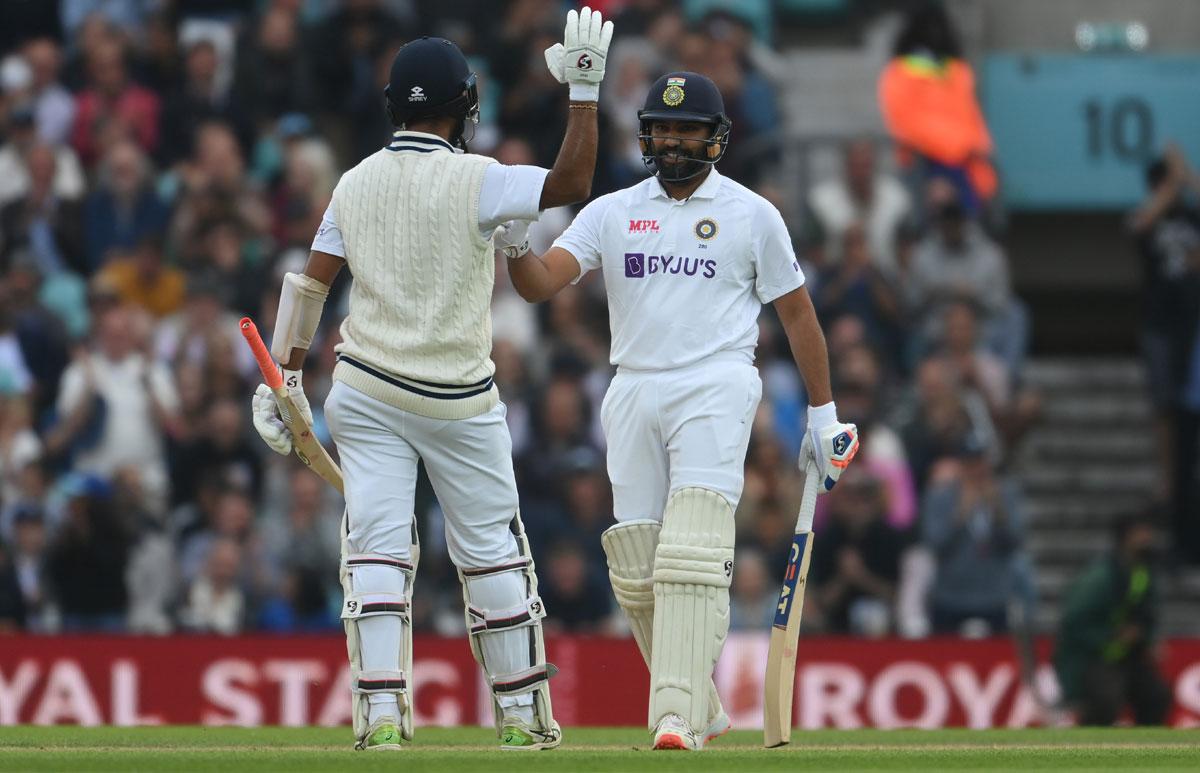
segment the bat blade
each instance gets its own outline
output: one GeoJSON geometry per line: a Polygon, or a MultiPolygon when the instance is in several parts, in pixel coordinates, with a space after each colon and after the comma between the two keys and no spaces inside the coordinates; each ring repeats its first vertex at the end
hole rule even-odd
{"type": "Polygon", "coordinates": [[[340,493],[344,494],[343,479],[339,468],[322,445],[313,434],[311,427],[298,409],[283,383],[279,370],[264,343],[253,321],[247,317],[239,322],[242,333],[253,353],[266,383],[272,390],[280,410],[280,416],[292,435],[294,451],[301,461],[340,493]]]}
{"type": "Polygon", "coordinates": [[[796,661],[806,581],[812,549],[812,522],[818,483],[815,465],[810,463],[806,471],[806,482],[799,515],[771,630],[764,687],[764,746],[772,748],[788,744],[791,736],[796,661]]]}

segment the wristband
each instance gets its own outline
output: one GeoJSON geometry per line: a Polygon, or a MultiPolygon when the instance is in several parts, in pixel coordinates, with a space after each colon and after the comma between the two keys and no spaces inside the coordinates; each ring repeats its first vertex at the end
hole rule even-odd
{"type": "Polygon", "coordinates": [[[569,86],[569,99],[573,101],[588,102],[594,102],[598,101],[599,89],[599,84],[587,83],[571,83],[569,86]]]}
{"type": "Polygon", "coordinates": [[[817,429],[818,430],[838,423],[835,404],[833,401],[820,406],[809,406],[807,410],[807,417],[809,430],[817,429]]]}

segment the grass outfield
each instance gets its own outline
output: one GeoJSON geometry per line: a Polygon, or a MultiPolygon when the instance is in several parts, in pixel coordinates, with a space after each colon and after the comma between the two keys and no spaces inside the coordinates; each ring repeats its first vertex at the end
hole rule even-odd
{"type": "Polygon", "coordinates": [[[1160,729],[1068,729],[897,731],[878,730],[794,732],[791,746],[770,750],[762,749],[760,732],[733,732],[715,742],[700,755],[649,751],[647,734],[636,728],[568,728],[564,747],[550,752],[499,752],[493,733],[481,728],[418,728],[416,745],[399,752],[352,752],[347,728],[227,728],[193,727],[133,728],[0,727],[0,771],[236,771],[305,773],[309,771],[523,771],[686,771],[851,770],[972,770],[1063,769],[1086,770],[1200,770],[1200,731],[1160,729]]]}

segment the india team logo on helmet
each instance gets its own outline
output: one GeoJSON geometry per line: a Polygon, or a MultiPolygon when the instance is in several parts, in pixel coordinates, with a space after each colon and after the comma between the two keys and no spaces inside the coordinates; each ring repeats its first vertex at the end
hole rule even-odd
{"type": "Polygon", "coordinates": [[[676,77],[668,78],[667,86],[662,95],[662,99],[665,104],[671,107],[679,106],[684,101],[685,95],[683,88],[687,79],[676,77]]]}

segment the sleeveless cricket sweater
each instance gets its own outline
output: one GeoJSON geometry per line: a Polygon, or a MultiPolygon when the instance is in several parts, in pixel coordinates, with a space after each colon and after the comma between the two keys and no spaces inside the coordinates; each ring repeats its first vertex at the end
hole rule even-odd
{"type": "Polygon", "coordinates": [[[490,411],[500,399],[493,378],[490,303],[494,280],[493,248],[479,233],[478,206],[485,167],[494,160],[479,155],[453,153],[448,146],[431,143],[423,149],[381,149],[344,174],[333,193],[333,206],[345,246],[347,263],[352,275],[348,315],[343,322],[334,379],[391,405],[433,419],[464,419],[490,411]]]}

